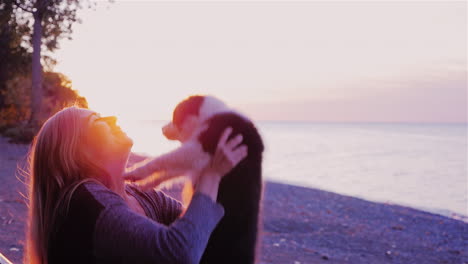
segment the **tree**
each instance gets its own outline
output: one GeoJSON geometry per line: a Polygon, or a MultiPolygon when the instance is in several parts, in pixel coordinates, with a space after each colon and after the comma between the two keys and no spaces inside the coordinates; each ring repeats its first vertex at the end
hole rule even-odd
{"type": "Polygon", "coordinates": [[[31,55],[24,43],[26,38],[30,35],[30,28],[24,22],[21,16],[16,10],[13,0],[3,0],[0,4],[0,110],[5,106],[4,98],[1,93],[6,90],[6,86],[8,81],[13,79],[17,76],[23,75],[27,75],[30,73],[31,55]]]}
{"type": "Polygon", "coordinates": [[[59,48],[58,44],[60,39],[67,37],[71,40],[72,24],[79,21],[76,15],[77,11],[81,6],[79,0],[1,0],[0,5],[0,132],[4,135],[9,137],[16,142],[29,142],[35,134],[43,121],[65,106],[76,104],[83,107],[87,107],[86,99],[78,95],[76,91],[72,90],[71,81],[63,74],[51,72],[55,62],[52,56],[53,52],[59,48]],[[30,89],[33,82],[34,90],[30,89]]]}
{"type": "Polygon", "coordinates": [[[33,27],[31,39],[32,53],[31,73],[32,87],[32,100],[31,105],[32,109],[30,121],[31,125],[40,126],[39,122],[41,114],[41,106],[43,98],[43,71],[42,62],[44,62],[50,69],[55,62],[50,56],[41,55],[42,50],[51,53],[59,47],[58,43],[60,39],[65,38],[71,39],[72,25],[76,22],[80,22],[77,16],[77,12],[81,7],[81,1],[77,0],[16,0],[13,2],[16,7],[24,12],[31,14],[32,23],[33,27]]]}

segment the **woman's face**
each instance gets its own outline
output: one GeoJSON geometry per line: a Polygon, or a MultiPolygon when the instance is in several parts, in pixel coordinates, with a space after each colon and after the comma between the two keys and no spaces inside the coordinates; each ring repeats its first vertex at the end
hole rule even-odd
{"type": "Polygon", "coordinates": [[[86,127],[84,132],[85,134],[85,141],[86,147],[94,157],[100,160],[105,159],[109,159],[113,160],[127,157],[133,144],[133,142],[121,129],[116,123],[117,119],[113,116],[109,116],[103,117],[99,114],[93,111],[84,109],[83,112],[83,116],[86,127]]]}

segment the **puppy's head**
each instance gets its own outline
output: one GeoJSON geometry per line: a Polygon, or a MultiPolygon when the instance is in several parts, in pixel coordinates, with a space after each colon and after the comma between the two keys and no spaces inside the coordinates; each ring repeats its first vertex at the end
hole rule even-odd
{"type": "Polygon", "coordinates": [[[184,142],[191,138],[205,120],[217,113],[229,110],[227,106],[220,100],[212,96],[195,95],[187,98],[178,104],[174,110],[172,121],[165,125],[162,130],[164,135],[171,140],[177,140],[184,142]]]}

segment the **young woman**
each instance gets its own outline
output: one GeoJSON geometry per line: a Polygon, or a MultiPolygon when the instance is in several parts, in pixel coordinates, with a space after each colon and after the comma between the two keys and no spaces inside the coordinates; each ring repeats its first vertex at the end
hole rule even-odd
{"type": "Polygon", "coordinates": [[[143,192],[133,186],[125,184],[122,177],[133,142],[116,124],[116,117],[102,117],[97,113],[90,110],[71,107],[59,112],[50,118],[41,128],[32,145],[30,155],[29,217],[26,244],[25,263],[172,263],[198,263],[206,246],[211,233],[224,214],[223,208],[215,202],[221,177],[227,173],[247,155],[247,147],[239,144],[243,138],[239,135],[228,141],[230,129],[226,129],[219,141],[217,150],[212,162],[200,173],[193,198],[184,213],[180,203],[158,191],[143,192]]]}

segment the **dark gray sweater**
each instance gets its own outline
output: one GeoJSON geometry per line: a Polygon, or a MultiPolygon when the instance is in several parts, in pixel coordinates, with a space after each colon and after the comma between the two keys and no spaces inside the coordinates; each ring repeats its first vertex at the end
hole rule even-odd
{"type": "Polygon", "coordinates": [[[85,183],[79,187],[73,195],[68,213],[58,222],[58,232],[52,235],[49,248],[49,264],[58,263],[198,263],[208,242],[211,233],[224,214],[223,207],[214,202],[206,195],[199,193],[195,194],[184,215],[180,217],[182,207],[180,203],[159,191],[142,192],[130,185],[125,189],[139,201],[148,217],[143,216],[132,211],[121,197],[98,183],[85,183]]]}

